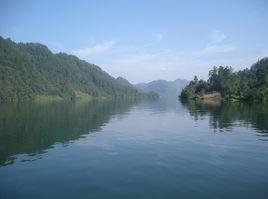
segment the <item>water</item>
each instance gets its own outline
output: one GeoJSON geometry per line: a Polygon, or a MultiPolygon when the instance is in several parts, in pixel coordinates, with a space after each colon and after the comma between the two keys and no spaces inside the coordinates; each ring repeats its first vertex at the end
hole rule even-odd
{"type": "Polygon", "coordinates": [[[106,101],[87,103],[62,103],[40,104],[25,103],[0,105],[0,198],[35,198],[162,198],[204,198],[208,199],[227,198],[268,198],[268,106],[262,105],[232,104],[199,104],[191,103],[185,104],[175,101],[156,100],[139,102],[135,101],[106,101]]]}

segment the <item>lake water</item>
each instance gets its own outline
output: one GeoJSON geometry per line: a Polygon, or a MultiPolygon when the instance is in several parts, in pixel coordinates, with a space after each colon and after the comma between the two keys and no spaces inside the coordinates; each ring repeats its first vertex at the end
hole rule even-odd
{"type": "Polygon", "coordinates": [[[154,101],[106,101],[86,103],[62,103],[40,104],[25,103],[0,105],[0,198],[25,198],[29,199],[54,198],[140,198],[166,198],[194,198],[214,199],[221,198],[240,198],[261,199],[268,198],[268,105],[226,104],[198,104],[192,103],[182,104],[178,101],[156,100],[154,101]]]}

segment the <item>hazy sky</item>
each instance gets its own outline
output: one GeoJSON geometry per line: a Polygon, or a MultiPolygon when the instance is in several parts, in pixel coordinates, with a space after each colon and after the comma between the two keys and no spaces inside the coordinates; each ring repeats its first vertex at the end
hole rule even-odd
{"type": "Polygon", "coordinates": [[[115,77],[122,76],[134,83],[141,82],[146,82],[157,79],[173,80],[179,78],[192,79],[195,74],[206,79],[209,70],[212,66],[227,65],[239,69],[247,67],[260,58],[268,55],[268,0],[247,0],[201,1],[138,0],[126,0],[66,1],[45,0],[45,1],[0,0],[0,36],[8,37],[18,42],[39,42],[45,44],[54,52],[61,51],[76,55],[80,58],[96,64],[115,77]]]}

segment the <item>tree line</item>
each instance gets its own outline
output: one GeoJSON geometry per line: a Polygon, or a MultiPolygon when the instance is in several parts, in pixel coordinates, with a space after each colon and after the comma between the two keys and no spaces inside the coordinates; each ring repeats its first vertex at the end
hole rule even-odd
{"type": "Polygon", "coordinates": [[[249,68],[235,72],[232,67],[226,66],[213,67],[209,72],[208,79],[207,81],[201,79],[199,80],[196,75],[193,80],[185,87],[181,93],[180,97],[182,100],[195,99],[201,99],[207,94],[216,92],[220,93],[221,97],[225,100],[234,101],[253,101],[264,102],[268,101],[268,59],[267,57],[258,61],[249,68]]]}

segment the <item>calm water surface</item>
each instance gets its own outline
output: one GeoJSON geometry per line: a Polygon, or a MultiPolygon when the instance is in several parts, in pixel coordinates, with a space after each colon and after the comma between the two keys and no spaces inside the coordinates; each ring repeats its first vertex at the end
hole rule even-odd
{"type": "Polygon", "coordinates": [[[268,198],[268,105],[226,104],[197,104],[193,103],[183,104],[176,101],[158,100],[141,102],[127,101],[107,101],[87,103],[62,103],[40,104],[25,103],[0,105],[0,198],[25,198],[29,199],[52,198],[155,198],[202,198],[206,199],[229,198],[253,198],[264,199],[268,198]]]}

